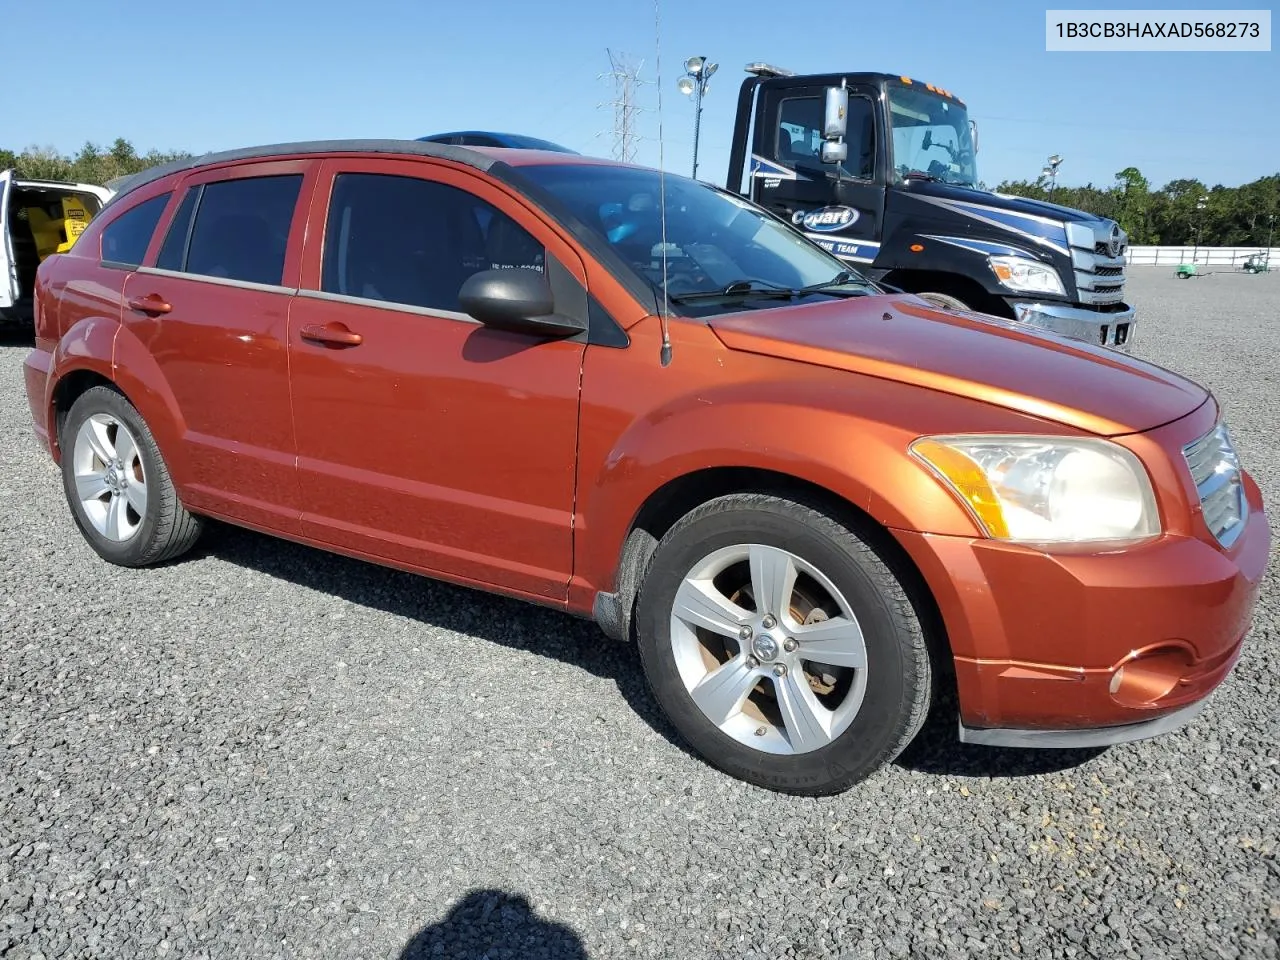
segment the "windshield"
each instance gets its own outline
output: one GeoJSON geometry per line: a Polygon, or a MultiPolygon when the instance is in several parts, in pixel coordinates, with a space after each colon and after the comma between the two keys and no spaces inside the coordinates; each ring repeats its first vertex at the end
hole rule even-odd
{"type": "Polygon", "coordinates": [[[977,186],[977,172],[970,125],[965,107],[956,101],[920,88],[890,84],[888,91],[893,150],[893,163],[898,180],[902,181],[910,173],[924,174],[951,183],[967,186],[977,186]]]}
{"type": "MultiPolygon", "coordinates": [[[[880,292],[866,278],[789,226],[734,195],[670,173],[665,178],[666,214],[666,291],[674,304],[688,303],[680,312],[701,314],[775,305],[783,290],[802,297],[845,296],[880,292]],[[762,305],[747,302],[758,295],[771,301],[762,305]],[[830,290],[802,289],[832,285],[830,290]]],[[[663,289],[663,226],[660,214],[660,177],[656,170],[596,164],[552,164],[520,167],[520,173],[552,193],[617,253],[660,296],[663,289]]]]}

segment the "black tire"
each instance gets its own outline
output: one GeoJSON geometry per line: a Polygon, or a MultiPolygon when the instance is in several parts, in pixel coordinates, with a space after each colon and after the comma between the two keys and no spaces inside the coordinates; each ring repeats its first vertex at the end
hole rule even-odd
{"type": "Polygon", "coordinates": [[[936,292],[920,292],[915,295],[942,308],[964,312],[972,312],[970,307],[958,298],[947,294],[936,292]]]}
{"type": "Polygon", "coordinates": [[[648,567],[637,602],[636,631],[641,660],[653,694],[679,733],[710,764],[738,779],[781,793],[816,796],[842,793],[897,757],[920,731],[931,704],[932,667],[921,623],[903,586],[882,557],[868,543],[827,514],[804,502],[761,494],[734,494],[708,501],[685,516],[662,538],[648,567]],[[816,567],[842,592],[859,621],[866,646],[868,680],[860,708],[847,728],[825,746],[807,753],[779,755],[748,747],[716,726],[698,707],[681,677],[671,643],[671,612],[682,581],[700,560],[720,548],[739,544],[762,544],[786,550],[816,567]]]}
{"type": "Polygon", "coordinates": [[[132,404],[115,387],[95,386],[76,399],[63,422],[59,435],[64,492],[76,523],[85,539],[101,558],[116,565],[135,568],[159,564],[179,556],[194,547],[203,529],[203,519],[189,512],[183,507],[150,429],[132,404]],[[136,531],[129,539],[122,541],[111,540],[96,530],[76,492],[75,465],[75,442],[82,425],[96,414],[108,415],[126,427],[134,440],[145,479],[147,502],[136,531]]]}

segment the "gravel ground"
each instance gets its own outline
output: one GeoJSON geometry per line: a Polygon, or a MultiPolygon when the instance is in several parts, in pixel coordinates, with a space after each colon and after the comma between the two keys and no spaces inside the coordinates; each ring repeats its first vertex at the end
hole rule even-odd
{"type": "MultiPolygon", "coordinates": [[[[797,800],[753,789],[719,774],[684,752],[650,703],[633,653],[575,619],[341,559],[234,529],[216,528],[189,559],[164,569],[130,573],[99,562],[75,532],[53,467],[34,446],[21,385],[22,345],[0,347],[0,496],[0,744],[0,957],[46,957],[677,958],[979,956],[1195,958],[1280,956],[1279,584],[1274,558],[1248,650],[1208,711],[1188,729],[1163,739],[1087,753],[1032,753],[959,746],[945,724],[884,773],[837,799],[797,800]]],[[[1280,517],[1280,274],[1175,280],[1167,269],[1141,268],[1130,284],[1142,316],[1137,352],[1209,384],[1224,402],[1244,458],[1280,517]]]]}

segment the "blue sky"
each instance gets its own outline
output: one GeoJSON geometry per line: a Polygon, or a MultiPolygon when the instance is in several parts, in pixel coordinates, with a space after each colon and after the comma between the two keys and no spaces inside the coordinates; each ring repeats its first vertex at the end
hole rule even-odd
{"type": "MultiPolygon", "coordinates": [[[[503,129],[543,136],[587,153],[610,155],[612,121],[606,47],[642,62],[640,162],[656,165],[659,158],[654,0],[558,0],[551,2],[404,0],[221,0],[216,4],[182,4],[169,0],[62,0],[54,17],[45,2],[14,4],[6,13],[4,54],[11,93],[0,115],[0,147],[47,146],[74,153],[86,139],[104,144],[121,135],[139,148],[206,150],[296,139],[422,135],[457,128],[503,129]]],[[[1046,53],[1043,2],[806,4],[811,20],[787,20],[787,11],[803,8],[777,0],[722,2],[661,0],[662,125],[666,169],[689,172],[694,108],[674,87],[684,57],[699,53],[721,64],[704,103],[699,172],[706,179],[724,182],[737,88],[747,61],[764,60],[801,72],[868,69],[900,73],[945,87],[966,101],[981,130],[980,175],[991,185],[1006,177],[1035,177],[1049,153],[1063,154],[1059,183],[1110,185],[1117,170],[1134,163],[1157,186],[1179,176],[1232,185],[1280,171],[1280,125],[1275,122],[1280,65],[1275,53],[1046,53]]]]}

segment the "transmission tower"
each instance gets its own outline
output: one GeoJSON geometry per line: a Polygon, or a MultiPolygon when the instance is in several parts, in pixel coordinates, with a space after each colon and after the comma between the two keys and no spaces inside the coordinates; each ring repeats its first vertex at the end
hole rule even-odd
{"type": "Polygon", "coordinates": [[[598,79],[612,81],[614,88],[614,99],[599,106],[611,106],[614,112],[613,137],[613,159],[625,162],[634,162],[636,146],[639,137],[637,116],[641,109],[637,104],[636,87],[643,82],[639,76],[644,61],[635,64],[624,54],[616,55],[607,48],[611,69],[608,73],[601,74],[598,79]]]}

